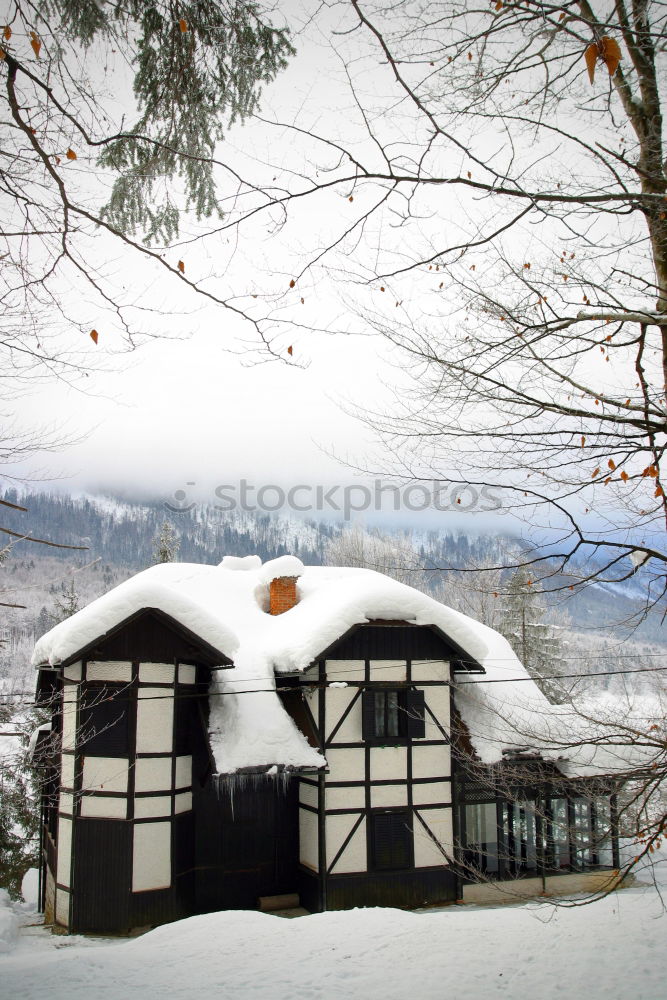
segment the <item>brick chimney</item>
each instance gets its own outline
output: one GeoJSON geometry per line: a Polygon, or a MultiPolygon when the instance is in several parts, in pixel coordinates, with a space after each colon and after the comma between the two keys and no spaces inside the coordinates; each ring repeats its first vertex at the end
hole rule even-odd
{"type": "Polygon", "coordinates": [[[270,581],[269,590],[269,614],[274,615],[281,614],[289,610],[297,604],[298,600],[296,585],[298,577],[294,576],[283,576],[274,578],[270,581]]]}

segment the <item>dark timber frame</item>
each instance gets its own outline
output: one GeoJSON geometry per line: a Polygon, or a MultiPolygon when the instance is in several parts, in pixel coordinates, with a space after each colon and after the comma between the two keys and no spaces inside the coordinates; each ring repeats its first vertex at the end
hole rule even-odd
{"type": "MultiPolygon", "coordinates": [[[[454,901],[457,896],[457,877],[443,855],[437,865],[415,866],[414,835],[438,842],[421,811],[452,813],[452,801],[429,801],[424,808],[415,797],[415,789],[441,784],[451,787],[449,765],[430,777],[414,777],[413,746],[431,748],[435,756],[442,748],[448,755],[450,743],[447,722],[436,717],[423,693],[432,687],[445,690],[449,701],[449,684],[447,680],[413,676],[413,663],[460,663],[465,655],[435,628],[403,622],[373,622],[353,628],[326,650],[300,681],[307,690],[316,670],[317,710],[312,720],[317,729],[319,750],[332,762],[336,751],[358,751],[361,764],[356,776],[342,779],[321,772],[317,779],[301,777],[301,785],[317,791],[317,807],[301,800],[300,809],[317,814],[318,848],[317,873],[301,864],[299,889],[304,904],[310,909],[339,909],[360,905],[418,906],[426,902],[454,901]],[[341,731],[353,712],[371,713],[371,700],[375,691],[400,691],[401,710],[410,712],[400,735],[382,738],[370,732],[368,721],[355,738],[341,738],[341,731]],[[400,814],[410,831],[410,862],[393,869],[375,867],[374,817],[400,814]],[[363,674],[344,679],[352,695],[344,708],[334,714],[327,696],[330,683],[342,680],[336,671],[336,661],[349,660],[363,664],[363,674]],[[399,775],[380,779],[372,775],[372,753],[387,747],[401,747],[405,755],[405,771],[399,775]],[[337,869],[343,856],[364,823],[365,827],[366,871],[340,873],[337,869]],[[399,681],[374,679],[374,662],[379,660],[403,662],[405,678],[399,681]],[[363,793],[363,803],[331,807],[327,802],[328,792],[345,789],[363,793]],[[404,802],[399,805],[374,806],[372,796],[382,789],[403,788],[404,802]],[[329,821],[337,817],[350,817],[350,828],[330,845],[329,821]]],[[[482,669],[466,657],[466,669],[482,669]]]]}

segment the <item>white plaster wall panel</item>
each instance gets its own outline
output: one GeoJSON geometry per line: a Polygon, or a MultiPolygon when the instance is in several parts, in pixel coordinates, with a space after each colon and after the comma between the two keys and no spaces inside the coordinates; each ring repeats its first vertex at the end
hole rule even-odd
{"type": "Polygon", "coordinates": [[[412,662],[411,676],[413,681],[417,682],[422,681],[448,681],[450,676],[449,661],[443,660],[419,660],[412,662]]]}
{"type": "Polygon", "coordinates": [[[164,758],[137,758],[135,766],[135,792],[142,792],[170,790],[172,782],[172,757],[164,758]]]}
{"type": "Polygon", "coordinates": [[[56,923],[63,927],[69,928],[69,909],[70,893],[61,889],[57,889],[55,894],[56,898],[55,903],[55,917],[56,923]]]}
{"type": "Polygon", "coordinates": [[[318,870],[318,818],[315,814],[300,808],[299,813],[300,862],[310,868],[316,871],[318,870]]]}
{"type": "Polygon", "coordinates": [[[310,806],[314,808],[318,808],[318,788],[314,786],[301,782],[299,789],[299,802],[310,806]]]}
{"type": "Polygon", "coordinates": [[[127,798],[119,796],[82,796],[81,803],[80,816],[86,818],[103,818],[123,820],[127,818],[127,798]]]}
{"type": "MultiPolygon", "coordinates": [[[[339,874],[347,872],[361,872],[367,870],[367,859],[365,825],[364,819],[346,847],[331,874],[339,874]]],[[[358,819],[357,815],[346,815],[344,816],[328,816],[326,823],[327,858],[327,869],[331,866],[334,859],[358,819]]]]}
{"type": "Polygon", "coordinates": [[[175,677],[175,668],[174,664],[164,663],[141,663],[139,666],[139,681],[142,683],[164,683],[173,684],[175,677]]]}
{"type": "Polygon", "coordinates": [[[70,886],[71,868],[72,838],[72,821],[59,816],[58,824],[57,864],[56,871],[56,881],[61,884],[66,886],[70,886]]]}
{"type": "Polygon", "coordinates": [[[328,660],[324,663],[328,682],[335,681],[363,681],[365,677],[365,664],[363,660],[328,660]]]}
{"type": "Polygon", "coordinates": [[[134,814],[136,819],[144,819],[171,815],[171,796],[150,796],[143,798],[135,798],[134,805],[134,814]]]}
{"type": "Polygon", "coordinates": [[[62,750],[74,750],[76,745],[77,703],[78,688],[73,685],[65,685],[63,692],[62,721],[62,750]]]}
{"type": "MultiPolygon", "coordinates": [[[[327,738],[330,738],[331,734],[345,711],[357,694],[359,688],[346,688],[342,689],[328,688],[326,694],[326,720],[327,738]]],[[[359,742],[362,737],[362,702],[360,696],[335,734],[334,742],[359,742]]]]}
{"type": "Polygon", "coordinates": [[[75,754],[63,754],[61,760],[61,786],[67,788],[74,788],[75,772],[75,754]]]}
{"type": "Polygon", "coordinates": [[[358,780],[364,777],[364,748],[337,749],[331,748],[326,751],[326,756],[329,767],[328,781],[358,780]]]}
{"type": "Polygon", "coordinates": [[[196,683],[196,667],[188,664],[178,664],[178,682],[181,684],[192,684],[196,683]]]}
{"type": "Polygon", "coordinates": [[[397,683],[402,682],[407,680],[407,665],[405,660],[385,660],[375,659],[370,662],[370,677],[371,681],[393,682],[397,683]]]}
{"type": "Polygon", "coordinates": [[[365,802],[365,792],[363,787],[347,787],[341,788],[328,786],[326,793],[326,805],[327,809],[351,808],[364,808],[365,802]]]}
{"type": "Polygon", "coordinates": [[[451,802],[451,782],[430,782],[425,784],[413,784],[413,802],[416,808],[421,804],[425,805],[432,803],[447,803],[451,802]]]}
{"type": "Polygon", "coordinates": [[[70,792],[61,791],[59,797],[58,809],[59,813],[67,814],[71,815],[73,812],[73,805],[74,801],[73,794],[70,792]]]}
{"type": "MultiPolygon", "coordinates": [[[[448,735],[450,730],[450,691],[448,687],[425,687],[425,703],[448,735]]],[[[426,713],[425,719],[426,725],[426,739],[440,739],[441,735],[432,718],[426,713]]]]}
{"type": "Polygon", "coordinates": [[[453,857],[453,841],[452,808],[443,809],[423,809],[417,810],[439,843],[436,845],[415,815],[413,822],[415,867],[426,867],[447,864],[446,856],[453,857]],[[442,850],[437,845],[441,844],[442,850]]]}
{"type": "Polygon", "coordinates": [[[74,681],[77,682],[82,680],[82,661],[78,661],[64,668],[63,675],[66,680],[74,681]]]}
{"type": "Polygon", "coordinates": [[[394,779],[399,780],[405,780],[407,776],[407,752],[405,747],[372,747],[370,757],[370,775],[371,781],[394,779]]]}
{"type": "Polygon", "coordinates": [[[405,806],[408,804],[407,787],[405,783],[400,785],[376,785],[371,787],[371,804],[372,808],[405,806]]]}
{"type": "Polygon", "coordinates": [[[183,792],[176,795],[174,801],[174,810],[176,814],[186,812],[191,810],[193,806],[193,799],[192,792],[183,792]]]}
{"type": "Polygon", "coordinates": [[[82,790],[103,791],[118,793],[126,793],[128,786],[128,776],[129,764],[126,758],[113,758],[86,756],[83,760],[82,790]]]}
{"type": "Polygon", "coordinates": [[[133,839],[133,863],[132,890],[135,892],[167,888],[171,886],[171,822],[157,823],[135,823],[133,839]]]}
{"type": "Polygon", "coordinates": [[[336,874],[366,871],[368,867],[367,851],[366,820],[364,819],[353,835],[348,845],[343,852],[334,869],[336,874]]]}
{"type": "Polygon", "coordinates": [[[414,778],[449,777],[451,773],[451,760],[450,747],[445,744],[433,746],[421,746],[414,744],[412,748],[412,770],[414,778]]]}
{"type": "Polygon", "coordinates": [[[132,663],[129,661],[88,661],[86,668],[86,676],[87,680],[96,681],[104,681],[118,683],[129,683],[132,679],[132,663]]]}
{"type": "Polygon", "coordinates": [[[173,727],[174,705],[173,690],[162,688],[145,687],[139,689],[137,704],[137,724],[136,745],[137,753],[171,753],[173,746],[173,727]]]}
{"type": "Polygon", "coordinates": [[[306,689],[305,695],[305,699],[317,727],[318,724],[319,714],[319,697],[320,691],[316,688],[306,689]]]}
{"type": "Polygon", "coordinates": [[[175,788],[183,788],[191,786],[192,782],[192,756],[180,756],[176,758],[175,783],[175,788]]]}

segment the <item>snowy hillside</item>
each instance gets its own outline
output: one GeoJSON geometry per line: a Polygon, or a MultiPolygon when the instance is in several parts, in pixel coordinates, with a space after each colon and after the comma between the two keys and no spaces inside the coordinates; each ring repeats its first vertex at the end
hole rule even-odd
{"type": "MultiPolygon", "coordinates": [[[[172,525],[178,544],[177,560],[216,565],[225,555],[244,556],[257,553],[264,562],[290,552],[309,565],[319,565],[327,560],[327,548],[341,536],[340,524],[234,510],[227,512],[200,505],[176,514],[159,501],[150,503],[87,495],[77,497],[33,492],[20,495],[10,489],[3,496],[28,508],[27,512],[4,509],[2,525],[12,531],[68,545],[86,546],[84,551],[54,548],[14,539],[0,566],[0,601],[21,607],[4,607],[0,632],[0,690],[32,688],[29,660],[36,639],[69,611],[85,605],[155,561],[155,540],[165,522],[172,525]]],[[[402,580],[430,592],[438,599],[500,630],[506,606],[488,592],[504,589],[505,575],[470,573],[471,568],[510,562],[519,550],[519,540],[510,536],[472,535],[450,531],[395,531],[388,537],[395,539],[397,555],[378,569],[390,572],[397,563],[408,562],[418,569],[402,580]],[[439,571],[437,567],[467,567],[467,572],[439,571]]],[[[653,665],[666,643],[663,629],[649,618],[623,647],[616,649],[616,637],[595,638],[609,623],[628,616],[641,605],[641,586],[637,577],[618,594],[598,585],[556,595],[549,619],[578,634],[565,639],[580,661],[581,650],[590,654],[580,669],[643,665],[653,665]]],[[[343,559],[335,564],[369,565],[343,559]]]]}

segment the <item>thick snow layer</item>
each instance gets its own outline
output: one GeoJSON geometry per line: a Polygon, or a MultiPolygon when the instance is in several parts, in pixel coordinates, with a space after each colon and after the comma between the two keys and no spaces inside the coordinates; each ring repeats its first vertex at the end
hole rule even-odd
{"type": "Polygon", "coordinates": [[[209,996],[221,1000],[348,1000],[353,996],[371,1000],[440,1000],[451,995],[458,1000],[522,1000],[527,997],[551,1000],[585,996],[587,1000],[664,1000],[667,971],[666,918],[658,893],[651,887],[625,889],[589,906],[566,908],[547,902],[495,907],[453,906],[443,910],[420,913],[374,908],[319,914],[290,920],[250,911],[226,911],[192,918],[158,928],[142,937],[121,943],[57,937],[27,929],[13,953],[0,958],[0,974],[5,995],[20,1000],[91,1000],[142,1000],[155,997],[178,1000],[209,996]]]}
{"type": "Polygon", "coordinates": [[[551,757],[566,761],[571,773],[597,773],[617,766],[614,756],[592,747],[586,740],[599,735],[568,709],[555,709],[539,691],[507,643],[497,632],[405,585],[368,569],[305,567],[297,558],[285,555],[262,566],[258,557],[225,558],[219,566],[171,563],[156,565],[118,586],[45,634],[37,643],[32,662],[55,665],[76,655],[80,650],[142,608],[159,608],[234,662],[234,668],[217,671],[211,690],[211,738],[218,771],[223,774],[245,767],[273,765],[318,767],[325,762],[309,745],[283,709],[276,691],[275,673],[302,671],[351,628],[373,619],[406,620],[419,625],[434,625],[463,649],[473,667],[482,663],[486,674],[459,676],[457,703],[479,756],[485,763],[500,760],[503,750],[535,746],[551,757]],[[297,576],[298,605],[281,615],[268,615],[268,582],[278,576],[297,576]]]}
{"type": "Polygon", "coordinates": [[[278,578],[285,577],[291,578],[298,577],[303,573],[305,568],[301,560],[296,557],[289,555],[285,555],[269,561],[263,565],[260,575],[260,580],[265,583],[269,583],[273,580],[278,578]]]}
{"type": "Polygon", "coordinates": [[[260,557],[256,555],[250,555],[243,557],[225,556],[219,565],[224,569],[240,571],[245,571],[258,569],[263,565],[260,557]]]}
{"type": "Polygon", "coordinates": [[[642,739],[634,739],[638,733],[648,733],[648,726],[665,717],[655,699],[621,698],[609,695],[587,699],[577,698],[570,704],[553,705],[542,693],[519,661],[506,640],[492,629],[477,623],[477,628],[486,640],[488,651],[483,659],[484,675],[458,675],[455,679],[455,703],[468,729],[474,749],[483,763],[495,763],[507,753],[538,751],[543,758],[555,761],[563,774],[570,777],[606,775],[651,762],[659,749],[642,739]]]}
{"type": "Polygon", "coordinates": [[[8,893],[5,889],[0,889],[0,953],[5,953],[12,950],[18,937],[18,927],[19,929],[18,917],[11,903],[8,893]]]}

